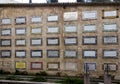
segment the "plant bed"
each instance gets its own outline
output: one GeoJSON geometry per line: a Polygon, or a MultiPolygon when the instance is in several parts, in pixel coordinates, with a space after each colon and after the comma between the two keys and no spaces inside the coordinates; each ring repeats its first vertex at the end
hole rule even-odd
{"type": "Polygon", "coordinates": [[[84,81],[81,79],[79,78],[75,78],[67,77],[62,80],[63,81],[59,81],[56,83],[67,84],[84,84],[84,81]]]}
{"type": "Polygon", "coordinates": [[[13,75],[9,76],[8,76],[4,79],[9,80],[16,80],[20,81],[24,80],[20,78],[13,75]]]}
{"type": "Polygon", "coordinates": [[[29,81],[41,82],[47,82],[47,79],[45,77],[39,76],[37,76],[33,78],[29,81]]]}
{"type": "Polygon", "coordinates": [[[36,73],[36,76],[48,76],[47,72],[43,71],[39,71],[41,72],[36,73]]]}
{"type": "Polygon", "coordinates": [[[15,75],[28,75],[28,72],[26,71],[22,71],[16,70],[14,74],[15,75]]]}
{"type": "Polygon", "coordinates": [[[7,71],[5,71],[1,69],[0,72],[0,74],[11,74],[11,72],[7,71]]]}

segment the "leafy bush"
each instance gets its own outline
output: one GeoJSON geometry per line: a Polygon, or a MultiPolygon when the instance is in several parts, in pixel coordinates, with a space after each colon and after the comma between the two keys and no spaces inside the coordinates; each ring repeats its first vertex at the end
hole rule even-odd
{"type": "Polygon", "coordinates": [[[61,76],[61,72],[57,72],[56,75],[56,76],[60,77],[61,76]]]}
{"type": "Polygon", "coordinates": [[[66,78],[62,81],[59,83],[66,84],[84,84],[84,81],[78,78],[72,78],[68,77],[66,78]]]}
{"type": "Polygon", "coordinates": [[[39,76],[37,76],[33,78],[29,81],[41,82],[46,82],[48,80],[46,78],[39,76]]]}
{"type": "Polygon", "coordinates": [[[8,76],[7,75],[6,80],[23,80],[15,76],[8,76]]]}
{"type": "Polygon", "coordinates": [[[16,77],[14,76],[8,76],[7,75],[6,80],[15,80],[16,77]]]}
{"type": "Polygon", "coordinates": [[[77,76],[75,77],[83,78],[84,76],[84,74],[83,73],[79,73],[75,75],[77,76]]]}
{"type": "Polygon", "coordinates": [[[8,71],[0,70],[0,74],[12,74],[8,71]]]}
{"type": "Polygon", "coordinates": [[[0,74],[3,74],[3,70],[0,70],[0,74]]]}
{"type": "Polygon", "coordinates": [[[26,71],[22,71],[16,70],[14,74],[17,75],[28,75],[28,72],[26,71]]]}
{"type": "Polygon", "coordinates": [[[35,74],[38,76],[47,76],[48,75],[47,72],[43,71],[39,71],[41,72],[35,74]]]}

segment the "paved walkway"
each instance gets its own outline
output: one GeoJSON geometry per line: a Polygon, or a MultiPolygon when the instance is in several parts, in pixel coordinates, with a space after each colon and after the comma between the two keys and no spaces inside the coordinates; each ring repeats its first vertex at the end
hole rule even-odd
{"type": "MultiPolygon", "coordinates": [[[[100,82],[97,84],[105,84],[101,82],[100,82]]],[[[116,83],[110,83],[113,84],[118,84],[116,83]]]]}
{"type": "Polygon", "coordinates": [[[43,82],[35,82],[23,81],[19,81],[7,80],[0,80],[0,84],[5,84],[3,83],[7,84],[5,83],[10,84],[58,84],[60,83],[55,83],[43,82]]]}

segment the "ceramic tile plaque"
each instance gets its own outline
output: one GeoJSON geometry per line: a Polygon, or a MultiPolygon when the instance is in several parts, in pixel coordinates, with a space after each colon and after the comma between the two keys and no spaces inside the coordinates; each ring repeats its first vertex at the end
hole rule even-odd
{"type": "Polygon", "coordinates": [[[16,50],[15,55],[16,53],[16,57],[26,57],[26,51],[24,50],[16,50]]]}
{"type": "Polygon", "coordinates": [[[24,39],[16,39],[16,46],[25,46],[26,44],[26,40],[24,39]]]}
{"type": "Polygon", "coordinates": [[[31,50],[31,57],[42,57],[42,50],[31,50]]]}
{"type": "Polygon", "coordinates": [[[103,24],[103,31],[117,31],[117,24],[113,24],[115,23],[111,24],[103,24]]]}
{"type": "Polygon", "coordinates": [[[32,34],[41,34],[42,30],[41,28],[32,28],[31,31],[32,34]]]}
{"type": "Polygon", "coordinates": [[[5,58],[3,57],[7,58],[6,57],[10,58],[11,56],[11,51],[9,50],[1,50],[1,57],[5,58]]]}
{"type": "Polygon", "coordinates": [[[59,51],[57,50],[47,50],[47,57],[59,57],[59,51]]]}
{"type": "Polygon", "coordinates": [[[91,19],[92,20],[97,19],[97,11],[86,11],[82,12],[82,19],[85,20],[91,19]]]}
{"type": "Polygon", "coordinates": [[[96,71],[96,63],[85,63],[84,66],[84,68],[85,72],[87,68],[88,71],[96,71]]]}
{"type": "Polygon", "coordinates": [[[11,39],[1,39],[1,46],[11,46],[11,39]]]}
{"type": "Polygon", "coordinates": [[[93,58],[97,57],[97,51],[95,50],[83,50],[83,57],[89,57],[93,58]]]}
{"type": "Polygon", "coordinates": [[[40,16],[33,16],[35,17],[31,17],[31,23],[37,23],[42,22],[42,17],[40,16]]]}
{"type": "Polygon", "coordinates": [[[18,24],[25,24],[26,22],[26,18],[24,17],[17,17],[15,21],[17,25],[18,24]]]}
{"type": "Polygon", "coordinates": [[[77,57],[77,51],[75,50],[65,50],[64,54],[65,52],[64,56],[65,54],[65,57],[77,57]]]}
{"type": "Polygon", "coordinates": [[[64,16],[64,21],[73,21],[78,19],[78,12],[65,12],[63,18],[64,16]]]}
{"type": "Polygon", "coordinates": [[[104,36],[103,39],[103,43],[106,44],[117,44],[118,42],[118,37],[116,36],[104,36]]]}
{"type": "Polygon", "coordinates": [[[16,35],[25,35],[26,33],[26,28],[16,28],[15,31],[16,31],[16,35]]]}
{"type": "Polygon", "coordinates": [[[77,71],[77,63],[71,62],[66,62],[64,65],[65,70],[77,71]]]}
{"type": "Polygon", "coordinates": [[[1,29],[1,35],[4,36],[10,36],[11,34],[11,28],[7,28],[9,29],[1,29]]]}
{"type": "Polygon", "coordinates": [[[48,16],[47,20],[50,22],[51,20],[51,22],[58,21],[58,15],[52,15],[48,16]]]}
{"type": "Polygon", "coordinates": [[[77,43],[77,38],[75,37],[67,37],[64,39],[65,45],[76,45],[77,43]]]}
{"type": "Polygon", "coordinates": [[[83,44],[97,44],[97,37],[95,36],[83,36],[83,44]]]}
{"type": "Polygon", "coordinates": [[[103,52],[103,56],[106,57],[113,57],[113,58],[118,56],[118,54],[117,50],[104,50],[103,52]]]}
{"type": "Polygon", "coordinates": [[[47,38],[47,45],[58,45],[59,43],[59,38],[47,38]]]}
{"type": "Polygon", "coordinates": [[[117,11],[116,10],[112,11],[113,10],[109,11],[104,11],[103,15],[104,13],[104,17],[116,17],[117,15],[117,11]]]}
{"type": "Polygon", "coordinates": [[[109,69],[111,71],[116,71],[117,69],[117,65],[114,63],[104,63],[103,68],[105,70],[109,69]]]}
{"type": "Polygon", "coordinates": [[[64,30],[66,33],[77,32],[77,26],[75,25],[66,25],[64,30]]]}
{"type": "Polygon", "coordinates": [[[83,30],[83,32],[95,32],[96,30],[96,25],[84,25],[83,30]]]}
{"type": "Polygon", "coordinates": [[[59,28],[57,27],[48,27],[47,29],[47,33],[59,33],[59,28]]]}
{"type": "Polygon", "coordinates": [[[48,63],[48,65],[47,65],[49,70],[58,70],[59,68],[59,63],[58,62],[54,62],[52,63],[48,63]]]}
{"type": "Polygon", "coordinates": [[[40,38],[32,38],[31,41],[31,45],[35,45],[33,46],[37,45],[35,46],[39,45],[42,45],[42,39],[40,38]]]}
{"type": "Polygon", "coordinates": [[[40,70],[44,67],[43,66],[42,62],[31,62],[31,69],[34,70],[40,70]]]}
{"type": "Polygon", "coordinates": [[[11,19],[9,18],[3,18],[1,22],[1,24],[6,25],[11,24],[11,19]]]}
{"type": "Polygon", "coordinates": [[[15,65],[17,69],[25,69],[26,67],[26,62],[16,62],[15,65]]]}

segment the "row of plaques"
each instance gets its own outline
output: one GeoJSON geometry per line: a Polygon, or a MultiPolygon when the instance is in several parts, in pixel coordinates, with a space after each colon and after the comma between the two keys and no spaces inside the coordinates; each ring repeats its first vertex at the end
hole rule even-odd
{"type": "MultiPolygon", "coordinates": [[[[82,14],[82,18],[83,20],[92,19],[97,19],[98,15],[97,11],[83,11],[82,14]]],[[[78,19],[78,12],[65,12],[63,16],[65,22],[66,21],[74,21],[78,19]]],[[[111,18],[118,17],[118,11],[116,10],[106,10],[108,11],[103,11],[103,18],[111,18]]],[[[31,17],[30,21],[32,22],[30,23],[37,23],[42,22],[42,16],[35,16],[31,17]]],[[[26,22],[26,17],[22,16],[24,17],[18,17],[15,19],[15,23],[18,24],[25,24],[26,22]]],[[[48,15],[47,20],[49,22],[59,21],[58,20],[58,15],[48,15]]],[[[2,19],[1,24],[5,24],[3,25],[7,24],[11,24],[11,19],[7,18],[3,18],[5,19],[2,19]]]]}

